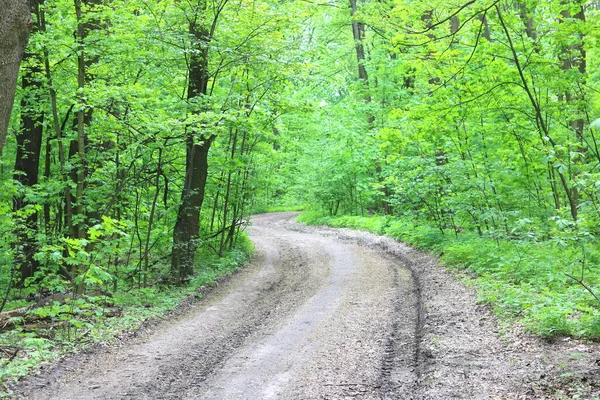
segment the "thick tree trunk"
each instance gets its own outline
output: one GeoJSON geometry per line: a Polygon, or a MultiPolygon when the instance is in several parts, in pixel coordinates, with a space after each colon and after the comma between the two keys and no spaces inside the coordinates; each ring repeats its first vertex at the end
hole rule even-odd
{"type": "MultiPolygon", "coordinates": [[[[174,229],[171,268],[171,275],[173,282],[177,285],[185,284],[193,273],[194,259],[198,244],[200,212],[203,204],[208,173],[208,154],[215,136],[204,137],[199,140],[197,132],[191,130],[187,132],[186,145],[186,173],[182,197],[174,229]]],[[[188,100],[194,100],[201,96],[207,95],[209,78],[208,65],[208,55],[212,32],[204,26],[192,21],[189,27],[189,32],[193,42],[192,45],[195,51],[191,53],[189,65],[188,100]]],[[[200,108],[193,111],[200,112],[200,108]]]]}
{"type": "Polygon", "coordinates": [[[29,38],[29,32],[32,21],[30,14],[29,0],[0,0],[0,112],[0,153],[1,155],[6,140],[8,125],[13,104],[17,81],[20,62],[29,38]]]}
{"type": "Polygon", "coordinates": [[[193,144],[193,135],[189,135],[187,148],[186,177],[181,201],[174,230],[172,258],[172,277],[175,284],[180,285],[187,282],[189,278],[193,273],[194,260],[198,242],[200,213],[205,195],[205,189],[208,173],[208,154],[212,143],[215,137],[212,136],[199,144],[193,144]]]}

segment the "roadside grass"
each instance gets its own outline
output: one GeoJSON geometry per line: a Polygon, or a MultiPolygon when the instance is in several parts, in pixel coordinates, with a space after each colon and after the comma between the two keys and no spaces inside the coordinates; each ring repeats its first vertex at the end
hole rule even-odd
{"type": "Polygon", "coordinates": [[[303,205],[281,205],[277,206],[259,206],[252,209],[252,214],[258,214],[276,212],[288,212],[303,211],[306,207],[303,205]]]}
{"type": "MultiPolygon", "coordinates": [[[[215,283],[223,276],[231,274],[247,262],[254,252],[252,243],[246,235],[241,235],[236,247],[226,252],[222,258],[208,252],[201,254],[202,265],[197,266],[198,272],[188,285],[184,287],[163,286],[143,288],[133,288],[127,291],[118,291],[111,296],[85,296],[75,299],[63,299],[33,310],[37,318],[42,318],[42,323],[37,323],[37,327],[28,325],[25,317],[15,321],[15,328],[3,331],[0,335],[0,397],[11,394],[8,384],[39,369],[43,365],[55,360],[66,354],[82,350],[98,343],[112,343],[129,332],[133,332],[158,320],[176,308],[191,296],[200,299],[203,295],[200,289],[215,283]]],[[[12,306],[28,305],[19,303],[12,306]]]]}
{"type": "Polygon", "coordinates": [[[487,237],[469,233],[444,234],[437,228],[412,220],[395,217],[325,216],[317,212],[305,211],[298,217],[298,221],[312,225],[324,225],[362,230],[388,236],[440,257],[441,262],[449,267],[467,272],[478,293],[479,300],[490,305],[496,315],[506,322],[518,321],[535,334],[548,338],[563,336],[591,339],[600,339],[600,301],[596,298],[600,293],[600,255],[598,243],[592,242],[583,247],[581,243],[563,242],[553,240],[537,241],[530,238],[511,239],[487,237]]]}

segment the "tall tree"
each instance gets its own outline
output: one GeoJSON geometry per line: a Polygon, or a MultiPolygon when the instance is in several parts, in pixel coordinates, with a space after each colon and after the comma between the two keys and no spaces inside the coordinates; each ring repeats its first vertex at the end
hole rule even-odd
{"type": "MultiPolygon", "coordinates": [[[[570,128],[574,131],[578,148],[575,151],[581,154],[573,161],[578,164],[583,159],[586,145],[584,137],[584,130],[585,122],[583,118],[585,111],[583,103],[584,98],[583,87],[585,87],[585,82],[583,78],[587,71],[587,53],[584,47],[585,38],[583,33],[577,32],[569,46],[565,46],[560,50],[559,58],[562,64],[561,68],[565,71],[565,74],[571,74],[575,71],[577,78],[570,81],[571,88],[567,89],[564,98],[567,102],[575,105],[573,114],[576,116],[569,121],[570,128]]],[[[570,21],[575,21],[581,24],[585,24],[585,10],[582,4],[573,5],[572,2],[568,2],[564,1],[561,15],[563,23],[573,23],[570,21]],[[574,13],[570,10],[573,8],[577,9],[574,13]]],[[[571,200],[571,216],[575,221],[578,216],[578,210],[580,199],[579,191],[576,185],[570,185],[568,195],[571,200]]],[[[576,170],[571,178],[574,179],[577,172],[576,170]]]]}
{"type": "MultiPolygon", "coordinates": [[[[187,126],[185,135],[186,147],[186,165],[184,186],[174,229],[171,265],[172,280],[179,285],[187,281],[192,274],[200,227],[200,213],[204,200],[206,183],[208,175],[208,156],[211,145],[217,136],[213,133],[202,132],[195,126],[187,126]]],[[[200,0],[195,5],[188,21],[188,31],[191,42],[191,53],[188,62],[188,75],[187,98],[188,102],[192,107],[192,113],[198,116],[203,112],[204,97],[210,93],[208,87],[210,78],[209,65],[209,56],[210,48],[220,15],[229,0],[222,0],[209,7],[207,0],[200,0]],[[208,18],[208,13],[212,11],[212,18],[208,18]]]]}
{"type": "MultiPolygon", "coordinates": [[[[31,50],[24,53],[24,66],[22,76],[22,89],[25,94],[21,102],[21,126],[16,136],[17,145],[14,172],[14,180],[20,183],[20,190],[13,200],[13,210],[21,222],[16,225],[17,244],[16,249],[16,263],[20,266],[21,282],[34,275],[40,264],[34,257],[37,247],[35,237],[38,227],[38,213],[31,202],[27,199],[26,192],[39,183],[39,170],[43,131],[44,112],[40,105],[44,104],[43,83],[44,77],[42,55],[31,50]]],[[[41,8],[45,0],[31,0],[31,12],[36,18],[32,28],[32,33],[40,32],[41,8]]]]}

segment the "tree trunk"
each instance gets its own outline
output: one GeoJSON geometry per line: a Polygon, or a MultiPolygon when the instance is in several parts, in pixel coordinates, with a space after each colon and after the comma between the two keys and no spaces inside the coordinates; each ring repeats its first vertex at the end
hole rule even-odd
{"type": "MultiPolygon", "coordinates": [[[[22,101],[21,122],[22,126],[16,136],[17,143],[14,174],[14,179],[21,184],[24,189],[33,187],[39,180],[39,169],[42,141],[44,114],[38,105],[46,103],[42,97],[43,61],[40,54],[28,52],[24,54],[24,59],[29,60],[22,79],[22,87],[26,94],[22,101]]],[[[15,232],[17,243],[15,262],[20,267],[21,285],[28,278],[32,277],[39,268],[39,262],[33,258],[38,248],[35,238],[38,228],[38,214],[36,210],[29,210],[20,217],[19,212],[31,204],[26,199],[24,191],[20,191],[13,199],[13,210],[19,219],[15,232]]],[[[32,14],[37,15],[36,24],[32,26],[34,32],[40,30],[40,7],[44,0],[32,0],[31,5],[32,14]]]]}
{"type": "MultiPolygon", "coordinates": [[[[365,24],[355,19],[357,11],[357,4],[356,0],[350,0],[351,13],[352,19],[352,29],[358,65],[358,77],[368,86],[368,74],[364,65],[365,59],[366,59],[363,41],[365,34],[365,24]]],[[[365,97],[365,102],[370,103],[371,98],[367,90],[367,94],[365,97]]]]}
{"type": "Polygon", "coordinates": [[[77,77],[78,91],[77,98],[79,102],[79,109],[76,113],[77,130],[77,150],[76,193],[76,213],[79,217],[79,221],[76,228],[77,238],[82,239],[86,238],[86,231],[84,213],[84,204],[83,193],[86,177],[85,126],[86,128],[85,119],[86,110],[84,106],[85,101],[84,90],[86,82],[86,67],[84,39],[86,34],[83,19],[82,10],[81,8],[82,4],[81,0],[75,0],[75,8],[78,25],[76,34],[77,42],[77,62],[78,70],[77,77]]]}
{"type": "Polygon", "coordinates": [[[72,129],[77,133],[75,140],[70,141],[69,158],[77,168],[73,169],[71,176],[76,188],[75,196],[71,199],[76,206],[75,212],[80,222],[74,229],[75,236],[79,238],[85,238],[87,234],[87,229],[100,221],[99,207],[95,204],[90,205],[89,196],[84,195],[89,189],[90,181],[89,177],[94,168],[88,156],[89,140],[88,136],[93,116],[93,108],[85,105],[84,89],[95,79],[95,75],[90,72],[91,67],[99,61],[99,55],[86,49],[86,42],[91,32],[105,28],[96,13],[97,7],[102,5],[104,0],[75,0],[75,6],[78,22],[76,34],[77,44],[77,61],[78,71],[77,75],[78,89],[77,97],[82,107],[76,111],[72,129]],[[86,11],[87,15],[83,15],[82,11],[86,11]]]}
{"type": "Polygon", "coordinates": [[[0,0],[0,39],[0,150],[1,156],[6,139],[8,126],[16,89],[19,67],[29,36],[29,32],[32,22],[30,14],[29,0],[0,0]]]}
{"type": "MultiPolygon", "coordinates": [[[[358,79],[364,83],[365,94],[364,99],[365,104],[370,104],[372,100],[370,92],[368,77],[368,73],[364,65],[366,58],[363,41],[365,37],[365,24],[356,19],[357,7],[357,0],[350,0],[350,4],[352,21],[352,28],[358,68],[358,79]]],[[[381,208],[385,214],[392,214],[393,210],[388,201],[390,194],[382,176],[382,163],[379,159],[375,159],[375,170],[381,187],[382,197],[381,208]]],[[[374,115],[369,112],[368,119],[369,128],[372,129],[375,121],[374,115]]]]}
{"type": "Polygon", "coordinates": [[[195,255],[198,244],[200,211],[204,200],[206,183],[208,174],[208,153],[215,136],[210,137],[200,144],[193,143],[193,135],[189,135],[187,148],[186,177],[181,201],[174,230],[172,258],[172,277],[175,284],[180,285],[186,283],[193,273],[195,255]]]}
{"type": "MultiPolygon", "coordinates": [[[[562,69],[566,71],[577,70],[581,76],[578,87],[583,87],[585,83],[583,79],[587,69],[587,55],[583,45],[584,41],[584,37],[581,33],[577,43],[563,49],[559,57],[562,63],[562,69]]],[[[585,140],[583,136],[585,123],[581,115],[584,115],[585,110],[581,103],[583,97],[583,93],[567,92],[563,95],[567,103],[574,104],[577,112],[574,113],[577,117],[568,122],[575,134],[580,147],[577,152],[583,154],[586,148],[585,140]]],[[[573,220],[577,220],[578,216],[579,197],[580,197],[577,186],[571,186],[569,195],[570,201],[570,209],[573,220]]],[[[569,10],[563,10],[561,14],[564,20],[573,18],[581,22],[585,22],[585,14],[583,6],[580,6],[579,11],[573,16],[569,10]]],[[[578,172],[574,171],[570,177],[572,181],[576,180],[578,172]]],[[[575,160],[575,164],[580,163],[583,155],[575,160]]],[[[570,8],[570,2],[565,2],[564,5],[570,8]]]]}
{"type": "Polygon", "coordinates": [[[530,7],[529,8],[526,2],[521,2],[517,5],[520,12],[520,17],[523,22],[527,36],[534,41],[537,40],[537,33],[536,29],[532,15],[534,9],[530,7]]]}
{"type": "MultiPolygon", "coordinates": [[[[552,137],[548,124],[543,114],[541,105],[535,95],[535,88],[530,87],[530,84],[526,77],[509,30],[504,20],[500,7],[496,4],[494,7],[496,11],[501,26],[504,32],[518,73],[522,84],[521,86],[526,93],[535,112],[535,118],[538,129],[538,133],[542,142],[549,142],[552,148],[556,148],[558,144],[552,137]]],[[[567,197],[571,213],[574,220],[577,220],[577,202],[572,196],[568,180],[564,173],[557,169],[556,173],[559,177],[560,183],[567,197]]],[[[549,160],[549,167],[551,171],[550,175],[551,179],[555,173],[553,164],[549,160]]],[[[558,185],[552,184],[554,190],[558,185]]],[[[557,209],[560,204],[556,202],[557,209]]]]}
{"type": "MultiPolygon", "coordinates": [[[[190,128],[186,135],[186,170],[184,186],[173,235],[173,244],[171,264],[171,277],[174,284],[179,285],[186,283],[193,273],[194,260],[198,242],[200,223],[200,212],[203,204],[208,173],[208,156],[210,148],[216,136],[212,135],[204,136],[190,128]]],[[[198,14],[189,22],[189,33],[193,50],[190,55],[188,71],[189,77],[187,99],[191,103],[201,97],[208,95],[208,88],[209,78],[208,63],[209,49],[220,12],[226,4],[226,0],[221,2],[211,24],[204,23],[198,14]]],[[[198,3],[198,12],[206,12],[207,2],[203,0],[198,3]]],[[[192,112],[198,114],[202,112],[201,106],[195,105],[192,112]]]]}

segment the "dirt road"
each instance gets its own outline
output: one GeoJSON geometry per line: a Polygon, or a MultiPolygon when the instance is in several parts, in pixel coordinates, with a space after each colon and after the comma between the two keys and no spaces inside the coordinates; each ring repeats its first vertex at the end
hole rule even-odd
{"type": "MultiPolygon", "coordinates": [[[[545,398],[547,391],[540,376],[550,376],[555,367],[554,359],[546,354],[545,362],[537,356],[543,343],[506,334],[500,339],[495,321],[484,308],[476,304],[474,295],[431,258],[394,241],[361,232],[306,227],[293,222],[294,213],[255,215],[250,235],[256,245],[257,257],[249,266],[190,308],[189,312],[122,346],[79,356],[25,382],[19,389],[23,398],[48,399],[443,399],[545,398]]],[[[578,350],[589,353],[590,364],[598,354],[594,346],[578,350]]]]}

